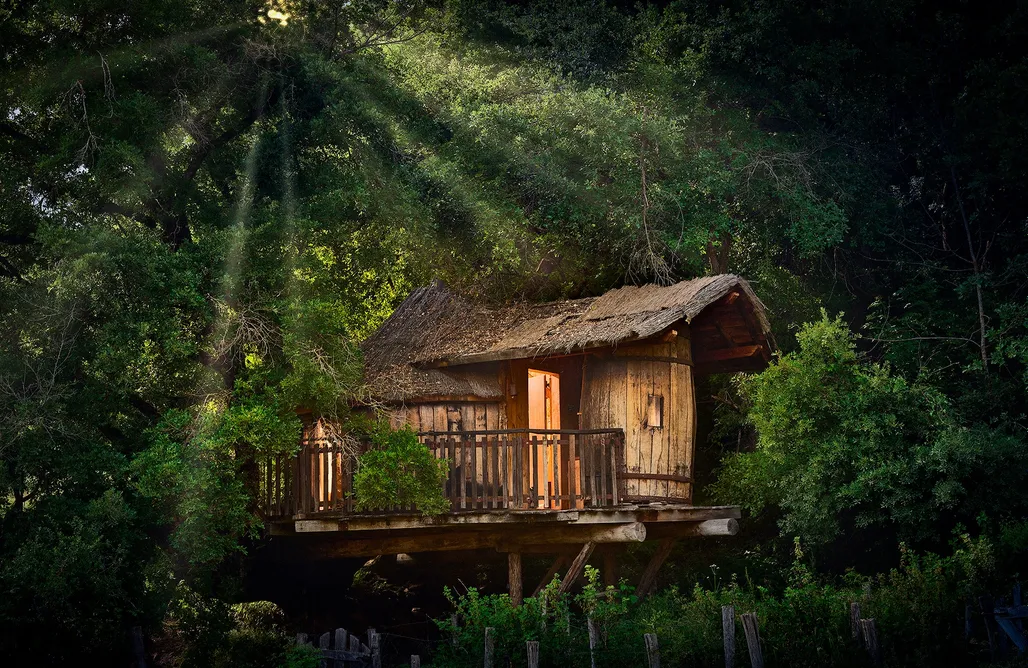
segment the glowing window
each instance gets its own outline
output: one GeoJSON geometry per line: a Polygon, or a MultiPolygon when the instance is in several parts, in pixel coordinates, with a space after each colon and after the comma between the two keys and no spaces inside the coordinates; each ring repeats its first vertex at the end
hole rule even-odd
{"type": "Polygon", "coordinates": [[[664,424],[664,396],[652,394],[648,396],[648,403],[646,417],[646,426],[652,429],[659,428],[663,428],[664,424]]]}

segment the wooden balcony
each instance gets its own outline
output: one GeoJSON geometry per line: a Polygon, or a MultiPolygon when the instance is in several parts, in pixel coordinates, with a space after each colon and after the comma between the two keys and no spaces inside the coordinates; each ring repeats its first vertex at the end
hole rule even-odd
{"type": "MultiPolygon", "coordinates": [[[[444,492],[450,503],[451,513],[494,511],[553,511],[615,507],[624,499],[624,432],[616,430],[499,430],[456,432],[421,432],[417,436],[436,457],[447,462],[448,472],[444,492]]],[[[356,511],[352,490],[357,457],[336,438],[307,438],[295,458],[280,457],[262,464],[263,503],[267,519],[274,521],[341,517],[385,513],[408,514],[416,509],[400,507],[380,508],[361,513],[356,511]]]]}

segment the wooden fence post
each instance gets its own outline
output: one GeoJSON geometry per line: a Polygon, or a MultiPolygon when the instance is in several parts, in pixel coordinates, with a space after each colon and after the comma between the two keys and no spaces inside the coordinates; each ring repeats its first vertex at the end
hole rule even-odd
{"type": "Polygon", "coordinates": [[[338,650],[345,651],[347,650],[348,642],[348,633],[346,629],[342,628],[336,628],[334,635],[334,648],[338,650]]]}
{"type": "Polygon", "coordinates": [[[493,668],[494,662],[494,627],[486,627],[484,637],[484,668],[493,668]]]}
{"type": "Polygon", "coordinates": [[[587,617],[587,622],[591,668],[597,668],[596,656],[595,656],[599,633],[594,620],[591,615],[587,617]]]}
{"type": "Polygon", "coordinates": [[[539,641],[526,641],[527,661],[528,668],[539,668],[539,661],[540,657],[539,652],[539,641]]]}
{"type": "Polygon", "coordinates": [[[307,644],[308,640],[308,635],[305,633],[296,633],[296,644],[303,645],[307,644]]]}
{"type": "Polygon", "coordinates": [[[410,659],[410,668],[421,668],[420,655],[412,655],[410,659]]]}
{"type": "Polygon", "coordinates": [[[746,613],[741,616],[752,668],[764,668],[764,661],[760,642],[758,622],[755,613],[746,613]]]}
{"type": "Polygon", "coordinates": [[[872,662],[876,666],[881,665],[882,660],[875,620],[872,618],[860,620],[864,643],[872,662]]]}
{"type": "Polygon", "coordinates": [[[873,618],[859,620],[860,622],[864,644],[874,665],[881,665],[881,655],[875,619],[873,618]]]}
{"type": "Polygon", "coordinates": [[[734,660],[736,643],[735,636],[736,627],[735,624],[735,610],[733,605],[722,606],[722,616],[723,638],[725,668],[734,668],[734,660]]]}
{"type": "Polygon", "coordinates": [[[368,645],[371,656],[372,668],[382,668],[382,662],[380,642],[380,636],[374,628],[368,630],[368,645]]]}
{"type": "Polygon", "coordinates": [[[451,640],[452,647],[456,648],[459,644],[458,635],[458,617],[456,613],[455,613],[450,616],[451,625],[453,629],[453,632],[451,640]]]}
{"type": "Polygon", "coordinates": [[[648,633],[643,635],[646,648],[648,664],[649,668],[660,668],[660,656],[658,640],[656,634],[648,633]]]}
{"type": "Polygon", "coordinates": [[[862,634],[860,622],[861,618],[861,607],[859,602],[851,602],[849,606],[851,633],[852,638],[858,645],[862,645],[862,634]]]}
{"type": "Polygon", "coordinates": [[[360,639],[357,635],[350,635],[349,638],[350,651],[356,653],[362,653],[362,643],[360,639]]]}

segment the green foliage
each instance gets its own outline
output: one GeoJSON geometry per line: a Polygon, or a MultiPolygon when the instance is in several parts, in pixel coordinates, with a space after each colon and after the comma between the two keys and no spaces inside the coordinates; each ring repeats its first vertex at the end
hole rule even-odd
{"type": "Polygon", "coordinates": [[[783,533],[797,534],[814,543],[824,543],[863,528],[888,529],[909,540],[946,536],[959,520],[970,523],[984,510],[996,517],[1020,513],[1025,506],[1009,490],[1021,488],[1027,461],[1022,441],[994,429],[962,427],[954,418],[948,399],[931,386],[902,379],[886,366],[862,359],[856,351],[856,339],[840,318],[830,319],[824,313],[821,320],[804,326],[797,335],[799,350],[780,357],[768,370],[742,381],[741,390],[749,405],[747,416],[759,436],[755,451],[730,455],[719,475],[718,487],[722,498],[744,503],[757,513],[769,507],[781,508],[783,533]]]}
{"type": "Polygon", "coordinates": [[[866,666],[866,655],[850,636],[849,602],[860,602],[864,617],[875,617],[888,666],[920,666],[938,663],[969,665],[989,661],[988,652],[963,640],[964,608],[969,594],[997,584],[990,544],[960,536],[951,555],[917,554],[903,547],[900,566],[869,580],[851,573],[837,580],[820,580],[806,564],[798,540],[788,580],[780,589],[740,582],[733,577],[708,589],[697,585],[687,594],[673,587],[639,602],[627,586],[600,588],[595,569],[588,570],[588,581],[580,595],[558,595],[555,582],[537,599],[527,599],[521,608],[511,608],[507,595],[485,595],[472,588],[459,597],[447,590],[459,623],[455,628],[449,620],[437,620],[443,635],[432,664],[443,666],[473,666],[481,664],[484,627],[495,628],[496,656],[514,666],[525,666],[524,641],[539,640],[542,666],[590,666],[585,615],[592,615],[601,634],[596,651],[596,665],[645,665],[644,632],[657,634],[663,664],[709,667],[723,666],[722,605],[734,605],[737,616],[736,657],[746,657],[745,636],[738,615],[753,611],[759,620],[762,647],[768,666],[866,666]]]}
{"type": "MultiPolygon", "coordinates": [[[[744,388],[731,418],[750,403],[761,446],[729,460],[721,485],[729,499],[783,512],[784,526],[815,540],[869,533],[944,537],[955,521],[978,521],[1010,545],[1024,545],[1023,458],[1028,339],[1025,221],[1024,13],[1019,7],[881,0],[812,5],[784,0],[646,3],[456,0],[441,2],[282,2],[289,20],[272,20],[262,2],[15,2],[0,7],[0,460],[0,613],[7,628],[0,650],[29,662],[59,650],[45,639],[56,629],[79,635],[79,651],[113,663],[129,622],[154,621],[169,578],[217,574],[258,535],[256,461],[296,447],[296,407],[339,419],[363,393],[358,345],[411,289],[435,276],[488,298],[588,296],[625,283],[733,271],[749,277],[769,307],[780,349],[793,351],[795,324],[816,319],[820,307],[851,313],[878,365],[827,323],[800,334],[799,351],[744,388]]],[[[389,504],[404,494],[397,480],[418,477],[412,502],[440,509],[422,453],[407,442],[411,460],[370,454],[366,485],[389,504]]],[[[738,425],[723,422],[717,434],[732,450],[746,447],[738,425]]]]}
{"type": "Polygon", "coordinates": [[[320,657],[309,647],[298,647],[284,626],[285,619],[281,609],[271,602],[263,601],[240,603],[229,606],[217,599],[205,598],[181,583],[166,615],[161,633],[157,639],[159,650],[170,664],[184,668],[202,667],[221,668],[315,668],[319,663],[320,657]]]}
{"type": "Polygon", "coordinates": [[[396,506],[416,508],[426,515],[439,514],[450,510],[450,504],[444,494],[444,486],[448,472],[446,462],[435,457],[417,438],[416,434],[408,427],[398,430],[391,430],[387,425],[377,424],[371,430],[371,448],[360,455],[353,483],[356,506],[360,511],[396,506]]]}

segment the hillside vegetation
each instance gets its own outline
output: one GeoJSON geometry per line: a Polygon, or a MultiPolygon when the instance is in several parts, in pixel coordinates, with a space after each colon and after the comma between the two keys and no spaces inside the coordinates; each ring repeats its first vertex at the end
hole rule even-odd
{"type": "MultiPolygon", "coordinates": [[[[914,570],[902,549],[938,552],[955,565],[973,543],[989,564],[974,570],[983,588],[1015,581],[1028,541],[1026,517],[1028,357],[1028,13],[1023,3],[903,0],[671,2],[439,0],[12,1],[0,6],[0,580],[0,654],[43,664],[81,656],[119,662],[130,652],[129,627],[198,644],[209,630],[224,654],[252,626],[270,644],[254,663],[310,660],[280,647],[282,619],[227,606],[245,599],[240,579],[263,532],[253,492],[259,458],[297,448],[297,405],[337,418],[363,393],[358,346],[412,289],[436,277],[479,299],[500,301],[592,296],[614,287],[728,272],[744,275],[767,305],[782,357],[757,377],[712,379],[701,391],[715,422],[702,458],[713,466],[702,498],[746,505],[746,537],[718,557],[741,574],[751,568],[771,601],[781,590],[836,593],[827,582],[851,566],[907,593],[914,570]],[[788,580],[798,536],[809,581],[788,580]],[[745,561],[759,543],[763,567],[745,561]]],[[[950,589],[931,638],[946,656],[969,590],[950,589]]],[[[665,594],[670,610],[713,609],[726,593],[665,594]]],[[[172,643],[187,665],[213,665],[213,656],[172,643]]],[[[685,569],[677,573],[686,592],[696,580],[685,569]]]]}

